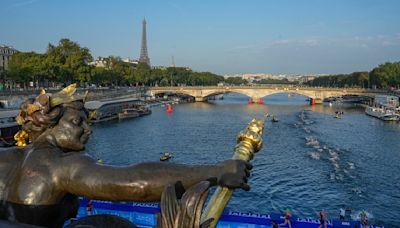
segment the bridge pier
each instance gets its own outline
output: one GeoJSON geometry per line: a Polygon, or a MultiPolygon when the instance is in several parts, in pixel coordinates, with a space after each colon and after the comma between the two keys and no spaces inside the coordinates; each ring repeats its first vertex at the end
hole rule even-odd
{"type": "Polygon", "coordinates": [[[315,98],[315,100],[314,98],[315,104],[322,104],[323,103],[323,99],[319,98],[315,98]]]}
{"type": "Polygon", "coordinates": [[[207,99],[203,97],[195,97],[195,102],[203,102],[207,101],[207,99]]]}
{"type": "Polygon", "coordinates": [[[249,103],[254,103],[263,104],[263,102],[262,97],[256,97],[254,96],[249,98],[249,102],[247,103],[251,104],[249,103]]]}
{"type": "Polygon", "coordinates": [[[321,104],[323,103],[323,99],[319,98],[310,98],[310,105],[321,104]]]}

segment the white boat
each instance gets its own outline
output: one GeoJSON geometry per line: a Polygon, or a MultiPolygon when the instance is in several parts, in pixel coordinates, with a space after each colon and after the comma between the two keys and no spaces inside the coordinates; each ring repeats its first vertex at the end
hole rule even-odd
{"type": "Polygon", "coordinates": [[[376,95],[374,99],[374,104],[370,106],[367,107],[365,111],[367,115],[368,115],[387,121],[399,121],[400,119],[400,114],[397,113],[396,110],[399,106],[399,98],[395,96],[381,95],[376,95]]]}
{"type": "Polygon", "coordinates": [[[400,119],[400,115],[395,112],[394,110],[385,108],[386,107],[378,107],[368,106],[365,111],[367,115],[369,115],[378,118],[382,120],[389,121],[399,121],[400,119]]]}

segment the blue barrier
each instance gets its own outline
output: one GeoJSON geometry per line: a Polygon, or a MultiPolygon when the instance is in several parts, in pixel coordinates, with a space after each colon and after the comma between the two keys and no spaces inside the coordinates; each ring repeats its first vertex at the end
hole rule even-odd
{"type": "MultiPolygon", "coordinates": [[[[140,227],[155,227],[157,224],[157,215],[160,211],[159,204],[155,203],[150,204],[146,203],[124,202],[117,202],[93,200],[92,201],[93,208],[91,214],[110,214],[119,216],[129,220],[140,227]]],[[[284,222],[284,218],[282,215],[273,213],[271,214],[258,214],[237,212],[233,212],[225,210],[220,219],[217,225],[217,228],[270,228],[273,220],[277,223],[280,224],[284,222]]],[[[317,228],[319,225],[319,220],[314,219],[291,217],[292,228],[317,228]]],[[[328,228],[347,228],[360,227],[360,221],[328,220],[328,228]]],[[[86,199],[80,199],[80,206],[77,217],[78,219],[89,215],[86,209],[89,200],[86,199]]],[[[369,228],[384,228],[384,227],[370,225],[369,228]]],[[[280,226],[284,228],[288,226],[280,226]]]]}

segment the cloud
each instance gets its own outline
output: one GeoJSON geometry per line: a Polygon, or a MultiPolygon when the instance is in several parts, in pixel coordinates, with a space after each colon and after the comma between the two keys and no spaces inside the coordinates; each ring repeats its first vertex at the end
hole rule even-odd
{"type": "Polygon", "coordinates": [[[251,49],[255,48],[255,45],[244,45],[242,46],[237,46],[230,49],[228,50],[233,51],[235,51],[240,50],[238,51],[246,49],[251,49]]]}
{"type": "Polygon", "coordinates": [[[304,39],[285,39],[277,40],[273,41],[270,45],[276,46],[277,45],[294,47],[292,46],[317,46],[321,44],[320,40],[317,38],[308,38],[304,39]]]}
{"type": "Polygon", "coordinates": [[[396,35],[384,35],[380,34],[380,35],[362,37],[358,36],[353,37],[334,40],[332,42],[334,45],[355,48],[362,48],[381,47],[396,46],[400,46],[400,38],[396,35]]]}
{"type": "Polygon", "coordinates": [[[312,49],[327,48],[345,51],[347,49],[358,49],[362,50],[371,49],[400,48],[400,32],[392,35],[357,36],[341,37],[315,37],[295,38],[271,40],[269,41],[254,43],[243,44],[232,47],[226,50],[231,54],[248,54],[257,55],[266,53],[270,53],[272,49],[277,50],[290,49],[294,50],[299,48],[312,49]]]}
{"type": "Polygon", "coordinates": [[[176,4],[172,1],[166,1],[166,3],[179,12],[180,15],[183,15],[185,11],[185,9],[180,5],[176,4]]]}
{"type": "Polygon", "coordinates": [[[39,0],[28,0],[24,1],[18,1],[20,2],[16,1],[13,5],[12,3],[10,6],[9,5],[7,9],[10,9],[17,8],[32,4],[38,1],[39,0]]]}
{"type": "Polygon", "coordinates": [[[276,40],[269,42],[263,47],[267,49],[270,48],[291,47],[289,48],[311,47],[326,46],[348,48],[360,48],[381,47],[396,46],[400,46],[400,34],[388,35],[384,35],[380,34],[382,35],[368,36],[339,37],[311,37],[299,39],[284,39],[276,40]]]}

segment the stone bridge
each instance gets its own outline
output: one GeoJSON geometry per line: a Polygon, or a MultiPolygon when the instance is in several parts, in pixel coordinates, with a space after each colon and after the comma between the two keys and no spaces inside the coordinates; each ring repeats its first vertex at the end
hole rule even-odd
{"type": "Polygon", "coordinates": [[[381,94],[385,93],[384,91],[364,89],[354,88],[328,88],[306,87],[295,87],[273,86],[221,86],[199,87],[184,86],[182,87],[150,87],[148,91],[153,95],[164,93],[172,93],[188,95],[194,97],[196,102],[207,101],[208,98],[219,94],[232,93],[237,93],[245,95],[254,101],[256,101],[266,96],[278,93],[296,93],[311,98],[316,103],[322,103],[323,99],[330,97],[337,97],[345,95],[356,95],[373,97],[377,94],[381,94]]]}

